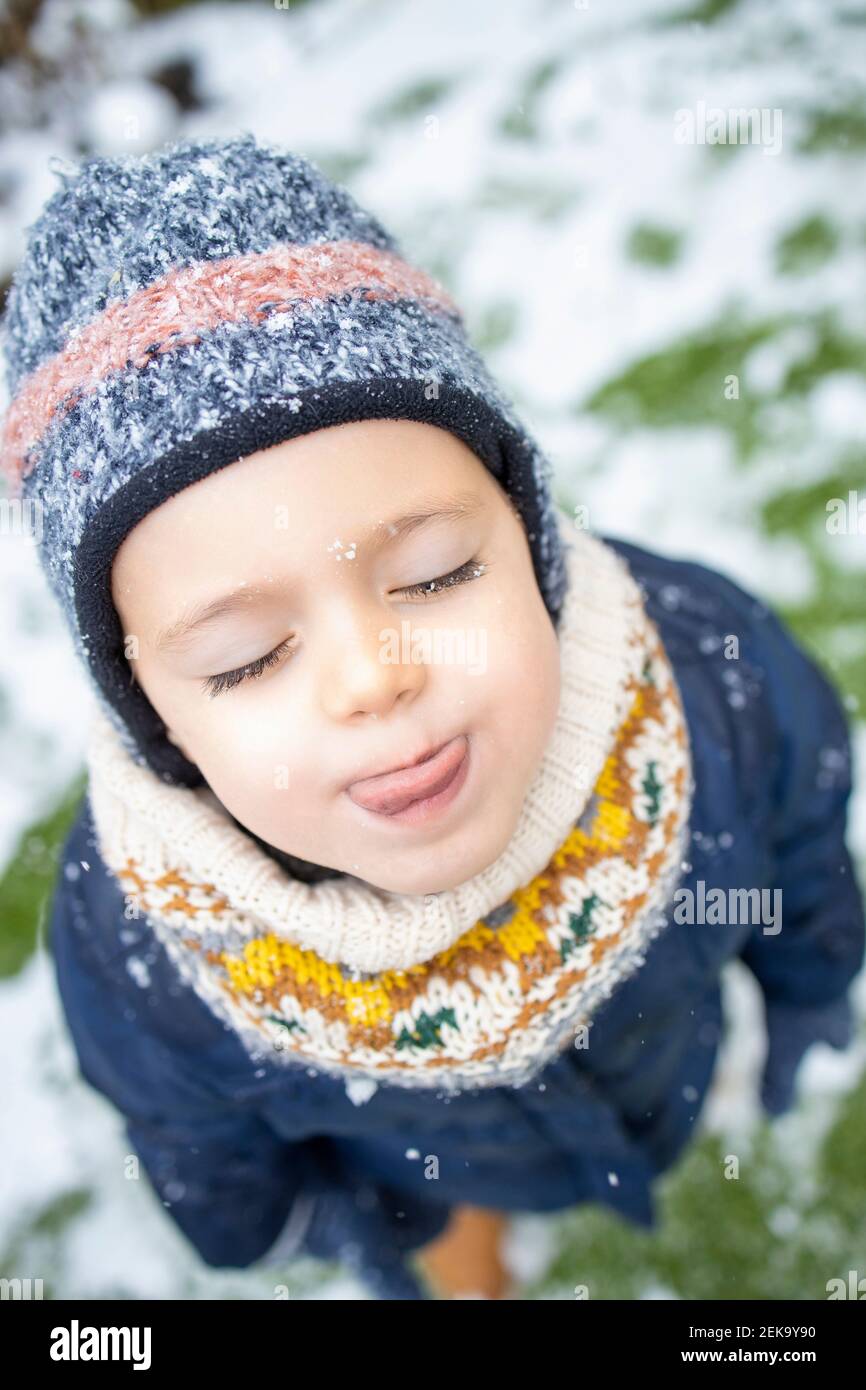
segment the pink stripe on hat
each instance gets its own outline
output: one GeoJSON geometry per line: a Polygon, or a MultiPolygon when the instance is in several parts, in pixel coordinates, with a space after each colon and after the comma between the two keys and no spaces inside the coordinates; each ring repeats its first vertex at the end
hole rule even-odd
{"type": "Polygon", "coordinates": [[[344,240],[304,245],[281,244],[264,251],[196,264],[171,272],[126,298],[114,301],[88,325],[73,332],[66,345],[27,377],[6,414],[0,452],[3,472],[14,486],[30,471],[25,468],[28,452],[38,443],[59,411],[68,411],[112,372],[132,366],[145,368],[153,356],[199,340],[201,334],[226,322],[261,321],[268,312],[259,306],[314,300],[363,288],[365,299],[411,298],[426,300],[439,309],[461,316],[458,307],[439,283],[392,252],[363,243],[344,240]]]}

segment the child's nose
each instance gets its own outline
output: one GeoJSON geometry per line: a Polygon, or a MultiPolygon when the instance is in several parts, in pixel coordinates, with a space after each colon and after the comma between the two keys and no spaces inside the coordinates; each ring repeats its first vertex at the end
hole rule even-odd
{"type": "Polygon", "coordinates": [[[326,713],[334,719],[345,719],[359,712],[383,717],[399,699],[410,703],[423,687],[426,679],[426,667],[419,659],[412,660],[411,643],[389,639],[378,622],[371,629],[338,639],[333,645],[329,660],[324,663],[321,682],[321,700],[326,713]]]}

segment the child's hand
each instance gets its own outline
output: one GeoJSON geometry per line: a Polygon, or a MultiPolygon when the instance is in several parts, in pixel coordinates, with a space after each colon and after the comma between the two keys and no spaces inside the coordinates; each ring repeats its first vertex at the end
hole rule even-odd
{"type": "Polygon", "coordinates": [[[814,1042],[823,1041],[837,1049],[844,1050],[852,1040],[855,1031],[850,1000],[847,996],[828,1005],[814,1006],[790,1004],[773,1000],[766,1004],[766,1021],[768,1036],[768,1050],[761,1082],[761,1100],[766,1111],[773,1116],[780,1115],[795,1105],[797,1072],[805,1052],[814,1042]]]}

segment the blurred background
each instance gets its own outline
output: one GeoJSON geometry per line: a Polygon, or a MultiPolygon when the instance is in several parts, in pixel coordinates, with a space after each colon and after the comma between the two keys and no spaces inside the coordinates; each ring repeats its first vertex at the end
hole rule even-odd
{"type": "MultiPolygon", "coordinates": [[[[866,870],[866,6],[853,0],[446,0],[289,0],[189,3],[155,0],[0,0],[0,304],[31,224],[58,184],[53,170],[90,154],[144,153],[175,137],[251,133],[306,154],[382,219],[414,261],[439,278],[463,307],[471,336],[554,462],[558,503],[593,529],[717,567],[774,605],[841,691],[852,724],[858,781],[849,834],[862,884],[866,870]],[[763,118],[721,143],[712,112],[757,109],[763,118]]],[[[212,1270],[200,1264],[147,1183],[118,1182],[125,1143],[120,1116],[80,1079],[53,980],[44,927],[63,836],[80,795],[90,695],[27,536],[3,534],[0,552],[0,1035],[3,1053],[0,1121],[0,1276],[44,1275],[46,1298],[271,1298],[273,1273],[212,1270]]],[[[866,984],[855,983],[859,1036],[845,1054],[815,1043],[800,1068],[797,1107],[770,1126],[755,1098],[765,1042],[756,984],[737,961],[723,979],[728,1035],[694,1145],[656,1187],[664,1223],[652,1236],[597,1206],[515,1218],[509,1255],[528,1299],[569,1299],[580,1282],[601,1298],[825,1298],[825,1274],[866,1268],[866,984]],[[741,1156],[741,1177],[719,1196],[718,1169],[729,1151],[741,1156]]],[[[306,1259],[286,1271],[292,1298],[356,1298],[365,1293],[339,1269],[306,1259]]]]}

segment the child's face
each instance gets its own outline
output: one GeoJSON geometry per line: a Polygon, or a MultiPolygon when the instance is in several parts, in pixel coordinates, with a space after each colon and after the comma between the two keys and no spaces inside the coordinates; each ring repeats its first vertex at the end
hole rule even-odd
{"type": "MultiPolygon", "coordinates": [[[[222,804],[248,829],[283,851],[398,893],[434,893],[455,887],[495,861],[513,834],[526,793],[554,726],[560,694],[559,644],[538,588],[524,528],[502,489],[470,449],[448,431],[412,421],[376,420],[332,426],[251,455],[184,489],[153,511],[125,538],[112,567],[112,595],[126,638],[137,637],[136,678],[186,756],[195,763],[222,804]],[[408,764],[448,743],[466,758],[438,802],[401,811],[392,788],[353,788],[358,797],[384,790],[378,810],[358,804],[347,789],[353,783],[408,764]],[[241,588],[235,607],[168,643],[165,635],[200,607],[241,588]],[[273,654],[273,663],[229,689],[205,691],[204,682],[273,654]],[[466,511],[405,530],[392,525],[407,515],[453,505],[459,493],[466,511]],[[428,593],[401,593],[408,586],[426,584],[459,569],[466,578],[428,593]]],[[[443,775],[454,765],[444,754],[443,775]]]]}

